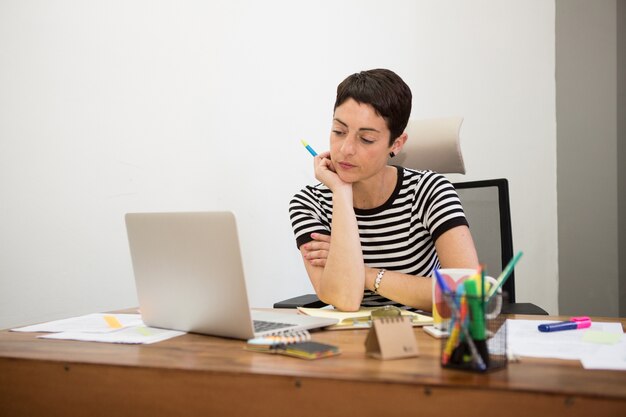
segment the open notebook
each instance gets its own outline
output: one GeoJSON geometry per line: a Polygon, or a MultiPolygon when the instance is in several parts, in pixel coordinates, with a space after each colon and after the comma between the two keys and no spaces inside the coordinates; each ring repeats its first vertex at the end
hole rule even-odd
{"type": "Polygon", "coordinates": [[[195,212],[191,213],[128,213],[125,218],[139,304],[143,321],[149,326],[242,339],[246,339],[284,331],[295,331],[329,326],[337,323],[337,319],[267,311],[250,310],[248,300],[235,217],[232,212],[195,212]]]}

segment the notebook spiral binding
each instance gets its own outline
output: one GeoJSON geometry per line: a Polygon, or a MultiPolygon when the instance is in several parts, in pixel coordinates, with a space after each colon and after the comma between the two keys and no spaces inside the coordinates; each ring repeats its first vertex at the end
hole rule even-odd
{"type": "Polygon", "coordinates": [[[287,345],[311,340],[311,336],[309,331],[305,330],[295,331],[286,330],[270,335],[259,338],[262,339],[267,339],[271,345],[287,345]]]}
{"type": "Polygon", "coordinates": [[[281,349],[288,345],[299,343],[311,340],[311,335],[307,330],[293,331],[288,330],[248,340],[247,344],[247,348],[254,350],[266,350],[281,349]]]}

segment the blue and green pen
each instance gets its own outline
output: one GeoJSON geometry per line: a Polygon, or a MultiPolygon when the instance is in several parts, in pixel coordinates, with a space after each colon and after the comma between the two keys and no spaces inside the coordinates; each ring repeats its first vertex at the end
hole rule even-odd
{"type": "Polygon", "coordinates": [[[520,250],[506,266],[499,277],[497,279],[497,284],[492,286],[487,295],[485,302],[488,303],[490,299],[494,296],[499,288],[504,285],[504,284],[510,275],[513,269],[523,254],[520,250]]]}
{"type": "Polygon", "coordinates": [[[314,149],[304,140],[301,140],[301,142],[313,157],[315,157],[318,155],[314,149]]]}

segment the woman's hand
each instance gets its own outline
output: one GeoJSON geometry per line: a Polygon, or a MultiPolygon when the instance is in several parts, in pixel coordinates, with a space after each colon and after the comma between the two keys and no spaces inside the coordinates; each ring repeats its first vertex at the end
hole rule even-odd
{"type": "Polygon", "coordinates": [[[330,243],[331,237],[328,235],[317,233],[312,233],[313,240],[303,245],[302,249],[303,256],[307,262],[314,266],[325,267],[330,247],[330,243]]]}
{"type": "Polygon", "coordinates": [[[320,154],[314,158],[314,170],[316,179],[323,183],[325,185],[333,192],[339,188],[350,184],[344,182],[337,174],[330,157],[330,152],[327,151],[320,154]]]}

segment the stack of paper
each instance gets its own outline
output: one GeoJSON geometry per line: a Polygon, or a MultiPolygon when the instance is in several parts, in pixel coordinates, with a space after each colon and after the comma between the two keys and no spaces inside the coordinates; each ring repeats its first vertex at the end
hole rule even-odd
{"type": "Polygon", "coordinates": [[[154,328],[145,326],[139,314],[107,314],[95,313],[82,316],[43,323],[10,330],[18,332],[44,332],[53,334],[38,336],[40,338],[73,340],[133,344],[148,344],[161,341],[184,334],[184,332],[154,328]]]}
{"type": "Polygon", "coordinates": [[[520,356],[580,360],[585,369],[599,369],[626,370],[626,338],[624,337],[621,323],[598,322],[594,321],[590,327],[586,329],[558,331],[545,333],[538,330],[538,324],[551,323],[553,321],[523,320],[507,319],[507,340],[509,352],[515,357],[520,356]]]}

